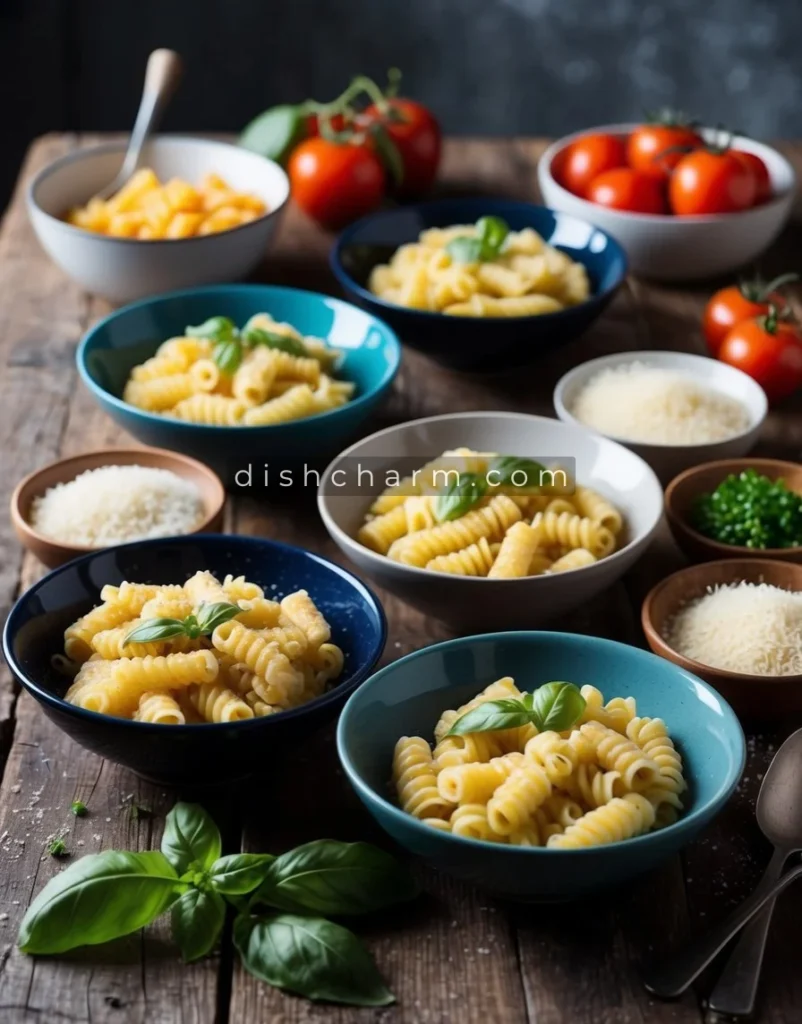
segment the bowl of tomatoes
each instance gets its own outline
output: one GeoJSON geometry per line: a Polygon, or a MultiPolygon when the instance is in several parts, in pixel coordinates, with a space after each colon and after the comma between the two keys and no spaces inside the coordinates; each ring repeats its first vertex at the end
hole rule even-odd
{"type": "Polygon", "coordinates": [[[789,217],[795,190],[795,174],[788,160],[774,148],[745,137],[697,127],[679,118],[665,117],[655,123],[610,125],[564,137],[548,148],[538,164],[538,180],[543,199],[550,206],[592,222],[616,238],[627,251],[633,273],[665,282],[702,279],[730,272],[754,260],[772,243],[789,217]]]}

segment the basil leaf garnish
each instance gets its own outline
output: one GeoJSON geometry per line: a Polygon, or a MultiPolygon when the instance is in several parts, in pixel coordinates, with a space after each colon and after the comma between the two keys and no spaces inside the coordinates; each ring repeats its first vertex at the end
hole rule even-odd
{"type": "Polygon", "coordinates": [[[434,504],[434,514],[439,523],[459,518],[480,501],[487,491],[487,479],[474,473],[462,473],[457,480],[448,485],[437,497],[434,504]]]}
{"type": "Polygon", "coordinates": [[[215,316],[196,326],[186,326],[185,331],[186,336],[219,342],[231,340],[237,336],[237,327],[230,318],[222,316],[215,316]]]}
{"type": "Polygon", "coordinates": [[[509,233],[509,225],[502,219],[495,216],[484,216],[477,221],[476,226],[478,235],[482,242],[485,252],[493,254],[485,257],[491,259],[498,255],[509,233]]]}
{"type": "Polygon", "coordinates": [[[197,804],[180,802],[176,804],[167,816],[161,846],[162,853],[181,876],[191,868],[200,871],[208,870],[221,855],[221,838],[219,830],[210,815],[197,804]]]}
{"type": "Polygon", "coordinates": [[[206,892],[193,887],[187,891],[171,906],[171,929],[173,939],[179,947],[183,961],[187,963],[198,959],[210,953],[217,943],[221,934],[225,918],[226,906],[225,900],[215,892],[206,892]]]}
{"type": "Polygon", "coordinates": [[[184,620],[172,618],[153,618],[146,620],[129,632],[124,639],[124,645],[135,643],[149,643],[168,639],[187,634],[184,620]]]}
{"type": "Polygon", "coordinates": [[[85,856],[51,879],[29,907],[21,924],[18,941],[21,951],[33,954],[56,954],[82,946],[99,944],[133,933],[152,922],[176,899],[183,887],[176,872],[163,854],[155,851],[140,853],[112,850],[85,856]]]}
{"type": "Polygon", "coordinates": [[[320,840],[303,845],[277,857],[267,872],[263,883],[254,895],[251,903],[266,903],[284,910],[334,915],[346,915],[368,913],[415,897],[419,889],[409,872],[393,856],[369,843],[347,843],[331,840],[320,840]]]}
{"type": "Polygon", "coordinates": [[[294,356],[303,357],[308,354],[303,342],[296,338],[280,334],[257,327],[248,327],[243,331],[242,339],[245,344],[252,347],[260,345],[286,352],[294,356]]]}
{"type": "Polygon", "coordinates": [[[480,262],[482,258],[483,246],[481,239],[467,236],[460,236],[450,241],[446,246],[446,250],[454,263],[471,263],[480,262]]]}
{"type": "Polygon", "coordinates": [[[572,727],[581,716],[587,703],[574,683],[554,681],[543,685],[534,692],[534,702],[533,713],[536,717],[534,721],[539,731],[564,731],[572,727]]]}
{"type": "Polygon", "coordinates": [[[465,714],[455,721],[449,731],[449,735],[461,735],[469,733],[508,729],[523,726],[532,721],[531,713],[522,700],[512,698],[485,702],[465,714]]]}
{"type": "Polygon", "coordinates": [[[492,461],[488,471],[488,477],[492,486],[510,486],[520,490],[536,490],[540,488],[542,478],[541,474],[545,472],[545,468],[542,464],[530,459],[514,456],[498,456],[492,461]]]}
{"type": "Polygon", "coordinates": [[[252,892],[262,884],[276,858],[268,854],[246,854],[241,853],[224,856],[215,861],[208,873],[209,882],[215,891],[227,895],[244,895],[252,892]]]}
{"type": "Polygon", "coordinates": [[[246,969],[256,977],[276,987],[303,995],[311,999],[363,1006],[387,1006],[395,1000],[381,977],[371,956],[355,935],[341,926],[320,918],[281,914],[269,917],[240,914],[234,921],[233,938],[246,969]]]}
{"type": "Polygon", "coordinates": [[[466,236],[458,236],[446,245],[446,250],[453,261],[458,263],[487,262],[494,260],[500,253],[509,232],[509,227],[503,219],[493,216],[487,216],[479,219],[476,224],[476,237],[466,236]]]}
{"type": "Polygon", "coordinates": [[[226,602],[204,603],[200,604],[196,613],[197,626],[201,635],[210,635],[216,627],[228,621],[238,614],[241,610],[237,605],[226,602]]]}
{"type": "Polygon", "coordinates": [[[222,340],[216,343],[212,352],[212,358],[222,373],[228,376],[233,375],[241,364],[243,357],[242,346],[239,338],[233,338],[222,340]]]}

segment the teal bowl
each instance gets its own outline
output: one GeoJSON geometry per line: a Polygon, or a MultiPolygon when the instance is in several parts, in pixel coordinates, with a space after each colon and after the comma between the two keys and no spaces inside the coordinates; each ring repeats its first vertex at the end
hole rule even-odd
{"type": "Polygon", "coordinates": [[[337,741],[339,757],[350,783],[377,823],[401,845],[430,864],[501,897],[525,901],[571,900],[615,885],[651,869],[689,843],[722,809],[737,785],[745,763],[745,736],[732,710],[713,689],[697,677],[641,649],[595,637],[554,632],[529,631],[466,637],[428,647],[402,658],[369,678],[349,699],[338,722],[337,741]],[[521,689],[531,690],[553,679],[597,686],[609,700],[612,696],[635,696],[640,715],[663,718],[682,755],[689,784],[685,812],[674,825],[627,841],[574,851],[516,847],[463,838],[432,829],[396,807],[389,782],[394,744],[401,735],[418,735],[430,739],[441,712],[462,704],[495,679],[511,674],[521,689]]]}
{"type": "Polygon", "coordinates": [[[263,464],[288,465],[298,460],[323,459],[339,451],[388,392],[401,362],[401,348],[394,332],[376,317],[336,298],[291,288],[266,285],[217,285],[176,292],[130,304],[97,323],[81,341],[76,358],[80,376],[99,405],[123,428],[147,445],[183,452],[210,465],[230,486],[248,478],[240,472],[251,466],[251,478],[263,479],[263,464]],[[152,355],[163,340],[184,334],[186,327],[217,315],[228,316],[239,325],[258,312],[269,312],[276,320],[291,323],[304,335],[322,338],[345,354],[337,376],[356,383],[355,398],[340,408],[284,424],[261,427],[195,425],[141,410],[123,401],[121,395],[132,368],[152,355]]]}

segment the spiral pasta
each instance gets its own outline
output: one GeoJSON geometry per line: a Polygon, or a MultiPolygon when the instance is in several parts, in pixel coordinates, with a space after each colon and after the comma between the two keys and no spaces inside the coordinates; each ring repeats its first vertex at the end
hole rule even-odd
{"type": "Polygon", "coordinates": [[[401,807],[438,829],[468,839],[522,846],[574,849],[625,840],[673,823],[682,811],[682,796],[686,788],[681,756],[661,719],[638,716],[636,702],[631,697],[614,697],[606,703],[600,690],[589,685],[581,689],[589,698],[590,713],[612,718],[621,732],[592,718],[560,733],[553,730],[538,732],[533,722],[511,728],[451,734],[457,721],[489,701],[523,699],[512,677],[502,677],[457,708],[443,711],[434,728],[434,748],[422,737],[402,737],[396,747],[392,771],[401,807]]]}
{"type": "Polygon", "coordinates": [[[425,568],[432,571],[457,575],[484,577],[488,576],[494,564],[495,557],[486,538],[482,536],[477,542],[457,551],[448,554],[437,556],[426,563],[425,568]]]}
{"type": "Polygon", "coordinates": [[[607,528],[595,523],[590,519],[571,512],[558,513],[546,511],[536,513],[532,522],[532,527],[540,531],[544,543],[567,548],[585,548],[597,557],[603,557],[611,552],[615,545],[614,537],[607,528]]]}
{"type": "Polygon", "coordinates": [[[227,575],[222,583],[208,571],[198,571],[183,584],[162,585],[126,583],[101,589],[101,603],[65,630],[65,654],[54,654],[52,663],[63,674],[73,677],[64,699],[87,710],[156,724],[179,725],[188,722],[231,722],[278,713],[319,697],[344,671],[344,651],[331,640],[331,628],[306,589],[273,600],[265,598],[263,588],[242,576],[227,575]],[[203,632],[204,617],[222,612],[233,615],[208,634],[203,632]],[[146,628],[152,637],[126,642],[130,633],[146,628]],[[159,639],[159,629],[168,631],[159,639]]]}

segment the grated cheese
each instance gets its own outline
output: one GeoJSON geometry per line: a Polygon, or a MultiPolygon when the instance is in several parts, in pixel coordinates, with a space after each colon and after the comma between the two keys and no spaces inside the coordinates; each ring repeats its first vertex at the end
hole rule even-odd
{"type": "Polygon", "coordinates": [[[111,465],[81,473],[73,480],[50,488],[33,502],[30,521],[36,531],[62,543],[91,547],[105,547],[131,541],[189,533],[200,523],[204,512],[201,494],[195,484],[168,470],[132,465],[121,466],[111,465]]]}
{"type": "Polygon", "coordinates": [[[603,370],[590,379],[578,395],[571,411],[578,420],[601,433],[631,441],[669,445],[696,445],[724,440],[745,431],[750,423],[747,409],[737,400],[701,385],[685,374],[634,362],[603,370]]]}
{"type": "Polygon", "coordinates": [[[667,625],[664,638],[677,652],[711,667],[747,674],[763,676],[784,676],[802,674],[802,593],[789,591],[764,583],[742,583],[719,586],[683,607],[667,625]]]}

